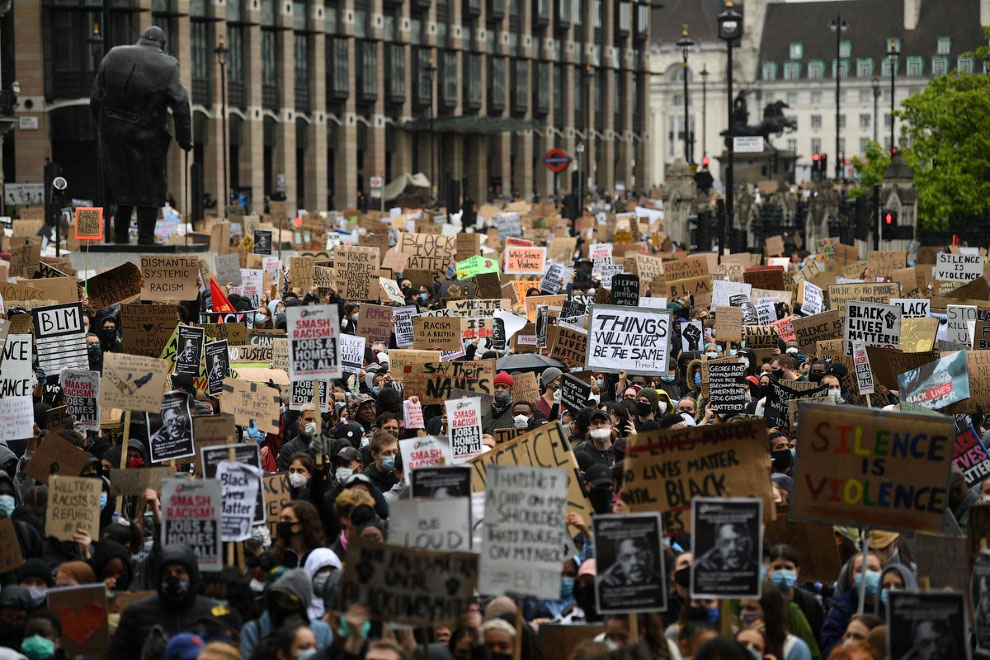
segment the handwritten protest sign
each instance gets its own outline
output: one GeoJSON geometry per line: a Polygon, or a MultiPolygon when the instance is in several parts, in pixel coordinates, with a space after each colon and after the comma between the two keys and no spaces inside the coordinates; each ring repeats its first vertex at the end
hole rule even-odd
{"type": "Polygon", "coordinates": [[[168,361],[155,358],[118,353],[106,353],[103,357],[103,380],[99,394],[99,405],[104,408],[114,408],[137,411],[159,413],[169,367],[168,361]]]}
{"type": "Polygon", "coordinates": [[[58,618],[61,624],[62,633],[59,637],[59,646],[67,657],[90,656],[105,657],[110,641],[110,633],[107,615],[106,585],[101,580],[100,583],[50,588],[47,593],[47,606],[58,618]]]}
{"type": "Polygon", "coordinates": [[[456,237],[421,233],[410,233],[404,232],[399,234],[399,242],[396,247],[397,251],[409,256],[405,269],[428,271],[446,271],[449,264],[455,261],[456,247],[456,237]]]}
{"type": "Polygon", "coordinates": [[[366,338],[371,343],[379,342],[388,345],[392,329],[392,307],[363,304],[360,307],[357,328],[358,335],[366,338]]]}
{"type": "Polygon", "coordinates": [[[336,284],[340,297],[347,300],[377,300],[380,256],[378,247],[346,246],[336,246],[334,253],[334,269],[336,284]]]}
{"type": "Polygon", "coordinates": [[[128,262],[90,278],[87,282],[87,292],[91,309],[102,309],[141,293],[141,272],[137,265],[128,262]]]}
{"type": "Polygon", "coordinates": [[[144,282],[141,291],[141,299],[145,301],[181,301],[196,300],[199,293],[197,282],[199,271],[199,259],[194,256],[177,256],[141,255],[141,273],[144,282]]]}
{"type": "Polygon", "coordinates": [[[175,476],[176,470],[168,465],[163,466],[145,466],[140,469],[127,469],[111,468],[109,473],[110,483],[110,494],[118,496],[132,496],[141,495],[146,489],[160,490],[164,481],[175,476]]]}
{"type": "Polygon", "coordinates": [[[900,284],[895,283],[861,283],[828,285],[828,290],[829,305],[831,309],[844,309],[846,302],[850,300],[881,304],[886,303],[892,298],[900,297],[900,284]]]}
{"type": "Polygon", "coordinates": [[[880,304],[849,300],[845,307],[845,321],[843,338],[845,355],[852,355],[854,342],[862,342],[865,346],[898,348],[901,324],[901,308],[896,305],[880,304]]]}
{"type": "Polygon", "coordinates": [[[418,349],[431,349],[445,351],[459,351],[462,347],[461,332],[462,322],[461,318],[413,316],[412,320],[413,326],[413,346],[418,349]]]}
{"type": "Polygon", "coordinates": [[[767,476],[771,467],[766,428],[762,420],[744,420],[712,426],[701,426],[675,431],[656,431],[638,434],[631,439],[627,448],[628,467],[625,473],[622,497],[630,511],[660,511],[664,516],[664,534],[675,535],[690,532],[691,499],[696,496],[715,497],[759,496],[763,501],[765,515],[772,516],[775,507],[767,476]]]}
{"type": "Polygon", "coordinates": [[[291,381],[329,379],[340,378],[342,374],[337,343],[339,329],[338,310],[337,305],[317,305],[302,307],[298,306],[287,308],[286,312],[289,346],[289,375],[291,381]]]}
{"type": "Polygon", "coordinates": [[[736,361],[725,362],[715,361],[705,361],[702,366],[708,373],[709,405],[720,414],[742,411],[745,407],[745,394],[747,387],[745,379],[746,366],[736,361]]]}
{"type": "Polygon", "coordinates": [[[822,385],[818,386],[812,383],[789,381],[777,381],[772,378],[767,391],[764,412],[765,423],[768,429],[777,428],[789,430],[790,426],[789,406],[792,401],[805,398],[813,398],[823,396],[827,393],[827,386],[822,385]]]}
{"type": "Polygon", "coordinates": [[[341,583],[340,606],[344,608],[355,602],[368,607],[373,618],[418,626],[455,625],[459,616],[474,600],[474,594],[478,581],[478,555],[465,552],[436,552],[376,543],[357,538],[349,544],[341,583]]]}
{"type": "Polygon", "coordinates": [[[507,246],[505,252],[505,273],[521,275],[544,275],[547,248],[541,247],[507,246]]]}
{"type": "Polygon", "coordinates": [[[223,562],[220,527],[221,497],[221,482],[216,479],[168,479],[162,484],[161,503],[162,522],[161,533],[161,545],[180,544],[191,549],[197,560],[200,571],[220,571],[223,567],[223,562]]]}
{"type": "Polygon", "coordinates": [[[177,308],[171,305],[153,304],[121,304],[121,338],[125,353],[158,358],[178,323],[177,308]]]}
{"type": "Polygon", "coordinates": [[[0,440],[5,441],[16,440],[33,437],[34,414],[33,397],[29,395],[23,396],[12,396],[0,397],[0,440]]]}
{"type": "Polygon", "coordinates": [[[973,488],[979,488],[983,480],[990,476],[990,457],[980,437],[971,424],[957,433],[954,444],[953,457],[953,464],[962,471],[968,487],[973,488]]]}
{"type": "Polygon", "coordinates": [[[436,362],[425,362],[414,367],[410,364],[403,375],[404,392],[407,397],[418,396],[422,405],[441,404],[452,396],[454,388],[489,396],[494,396],[495,360],[491,360],[436,362]]]}
{"type": "Polygon", "coordinates": [[[102,480],[53,475],[49,479],[49,489],[47,513],[45,520],[45,537],[54,537],[62,541],[72,541],[78,529],[86,530],[92,538],[99,538],[100,496],[102,480]]]}
{"type": "Polygon", "coordinates": [[[100,410],[98,402],[101,381],[99,372],[95,371],[74,369],[67,368],[62,370],[60,383],[66,399],[67,414],[74,416],[76,427],[86,429],[99,431],[100,427],[100,410]]]}
{"type": "Polygon", "coordinates": [[[74,233],[73,237],[77,240],[95,241],[103,240],[103,207],[76,207],[74,210],[74,233]]]}
{"type": "Polygon", "coordinates": [[[250,538],[252,524],[255,518],[256,504],[259,494],[262,469],[239,462],[223,461],[217,465],[216,478],[220,482],[222,502],[221,511],[221,540],[226,541],[242,541],[250,538]]]}
{"type": "Polygon", "coordinates": [[[0,397],[29,396],[33,394],[35,378],[32,367],[32,334],[11,334],[6,335],[2,355],[0,359],[0,397]]]}
{"type": "Polygon", "coordinates": [[[937,261],[932,274],[934,280],[949,282],[968,282],[982,277],[984,270],[984,258],[978,254],[974,255],[954,254],[941,252],[937,256],[937,261]]]}
{"type": "Polygon", "coordinates": [[[951,419],[889,411],[875,411],[846,407],[838,417],[833,407],[805,403],[802,407],[792,506],[792,518],[835,524],[865,525],[874,528],[939,532],[942,527],[942,511],[948,504],[948,480],[953,451],[953,428],[951,419]]]}
{"type": "Polygon", "coordinates": [[[482,551],[479,567],[479,592],[488,595],[518,594],[555,600],[560,598],[560,566],[564,558],[564,545],[567,534],[565,521],[568,476],[565,470],[527,466],[495,466],[489,470],[485,502],[485,516],[482,533],[482,551]]]}
{"type": "Polygon", "coordinates": [[[471,514],[471,499],[467,497],[450,497],[437,499],[415,498],[402,498],[390,504],[389,515],[388,541],[393,544],[427,550],[454,552],[470,550],[472,545],[471,514]]]}
{"type": "Polygon", "coordinates": [[[931,300],[927,298],[922,299],[908,298],[893,298],[890,302],[901,307],[903,319],[912,318],[923,318],[929,316],[931,309],[931,300]]]}
{"type": "Polygon", "coordinates": [[[221,408],[224,412],[232,414],[237,425],[248,427],[251,421],[255,421],[259,429],[267,433],[277,434],[279,430],[279,391],[265,384],[244,381],[239,379],[227,378],[224,382],[224,391],[221,397],[221,408]]]}
{"type": "Polygon", "coordinates": [[[796,316],[792,318],[792,327],[800,350],[806,353],[813,352],[818,341],[829,339],[836,339],[842,336],[844,325],[844,321],[841,311],[835,309],[810,316],[796,316]]]}
{"type": "Polygon", "coordinates": [[[481,410],[481,399],[476,397],[444,401],[449,432],[452,459],[454,463],[461,463],[481,454],[486,449],[482,443],[481,410]]]}
{"type": "Polygon", "coordinates": [[[625,370],[627,374],[651,374],[666,371],[670,345],[671,325],[671,311],[646,308],[635,308],[607,305],[592,305],[589,316],[589,333],[585,369],[613,373],[625,370]]]}
{"type": "Polygon", "coordinates": [[[62,437],[56,433],[49,431],[41,440],[39,446],[24,469],[25,474],[41,484],[48,484],[51,475],[58,474],[62,476],[74,477],[79,475],[90,457],[88,453],[62,437]]]}

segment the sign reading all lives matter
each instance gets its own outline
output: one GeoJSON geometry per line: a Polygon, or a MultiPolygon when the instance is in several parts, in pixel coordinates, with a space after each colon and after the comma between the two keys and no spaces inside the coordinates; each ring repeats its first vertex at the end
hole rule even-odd
{"type": "Polygon", "coordinates": [[[449,431],[452,459],[454,463],[465,462],[483,453],[486,449],[482,442],[481,409],[481,397],[472,397],[444,401],[449,431]]]}
{"type": "Polygon", "coordinates": [[[342,377],[337,340],[339,330],[338,305],[290,306],[286,311],[289,351],[289,375],[291,381],[336,379],[342,377]]]}
{"type": "Polygon", "coordinates": [[[478,589],[480,593],[493,596],[509,594],[559,600],[561,591],[560,568],[565,558],[564,550],[567,533],[565,518],[567,502],[567,474],[563,469],[520,466],[492,465],[487,472],[485,511],[478,589]]]}
{"type": "Polygon", "coordinates": [[[81,303],[71,303],[60,305],[37,308],[32,311],[39,365],[48,373],[58,373],[64,368],[89,369],[89,363],[85,337],[86,332],[82,322],[82,314],[81,303]]]}
{"type": "Polygon", "coordinates": [[[196,557],[200,571],[221,571],[223,566],[220,526],[221,496],[221,485],[218,479],[168,479],[162,483],[161,502],[162,523],[161,534],[161,545],[180,544],[189,547],[196,557]]]}
{"type": "Polygon", "coordinates": [[[613,373],[624,371],[628,374],[650,375],[667,370],[671,330],[671,311],[650,308],[638,308],[610,305],[592,305],[589,314],[589,327],[585,369],[613,373]]]}

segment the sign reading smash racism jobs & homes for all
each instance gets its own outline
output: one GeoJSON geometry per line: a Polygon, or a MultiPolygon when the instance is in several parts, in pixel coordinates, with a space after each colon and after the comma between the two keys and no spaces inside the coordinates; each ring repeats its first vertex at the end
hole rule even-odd
{"type": "Polygon", "coordinates": [[[338,310],[336,305],[315,305],[317,306],[291,307],[287,308],[287,317],[289,352],[289,375],[291,381],[336,379],[342,376],[337,341],[339,330],[338,310]]]}

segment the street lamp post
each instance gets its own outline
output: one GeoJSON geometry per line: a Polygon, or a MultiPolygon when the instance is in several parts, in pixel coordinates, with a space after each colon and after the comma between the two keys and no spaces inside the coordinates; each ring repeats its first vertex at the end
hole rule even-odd
{"type": "Polygon", "coordinates": [[[584,98],[586,113],[585,111],[586,127],[586,145],[584,149],[584,166],[585,170],[582,174],[580,185],[581,196],[579,202],[582,216],[583,214],[585,189],[587,185],[585,180],[590,174],[590,147],[592,143],[591,94],[592,96],[592,84],[594,72],[590,65],[587,65],[582,73],[586,88],[584,98]]]}
{"type": "Polygon", "coordinates": [[[703,95],[702,114],[702,152],[703,158],[707,155],[706,140],[707,89],[707,78],[709,74],[707,70],[707,65],[703,64],[702,70],[700,73],[702,80],[702,91],[703,95]]]}
{"type": "Polygon", "coordinates": [[[895,122],[894,114],[895,104],[895,67],[899,53],[896,40],[892,39],[888,41],[888,50],[887,54],[890,68],[890,77],[891,93],[890,106],[891,110],[890,121],[890,153],[892,157],[896,150],[895,141],[895,130],[894,126],[895,122]]]}
{"type": "Polygon", "coordinates": [[[696,43],[688,37],[688,28],[687,24],[682,24],[682,38],[675,43],[681,49],[683,64],[683,95],[684,117],[684,154],[686,161],[690,164],[692,161],[692,146],[693,140],[689,139],[690,128],[688,86],[688,55],[689,51],[696,43]]]}
{"type": "Polygon", "coordinates": [[[428,110],[429,122],[429,138],[431,198],[438,189],[435,178],[434,114],[433,107],[435,95],[435,82],[437,67],[432,57],[431,57],[426,67],[426,71],[430,79],[430,97],[428,110]]]}
{"type": "Polygon", "coordinates": [[[222,131],[222,146],[223,152],[222,156],[223,166],[223,185],[222,194],[218,199],[223,199],[223,207],[226,214],[226,208],[230,201],[228,182],[227,116],[226,99],[226,74],[225,70],[229,53],[229,48],[225,45],[223,36],[221,33],[218,46],[215,49],[215,55],[220,68],[221,84],[221,109],[222,131]]]}
{"type": "Polygon", "coordinates": [[[873,99],[874,103],[873,116],[873,141],[878,143],[878,102],[881,94],[880,85],[880,81],[878,77],[874,76],[872,78],[873,99]]]}
{"type": "MultiPolygon", "coordinates": [[[[98,70],[104,53],[103,50],[104,44],[99,21],[94,21],[89,39],[89,42],[94,65],[94,76],[98,70]]],[[[97,183],[97,192],[93,201],[96,206],[104,207],[104,196],[102,170],[102,166],[96,167],[97,183]]],[[[97,151],[99,154],[100,149],[99,138],[97,138],[97,151]]],[[[106,216],[106,209],[104,213],[106,216]]]]}
{"type": "Polygon", "coordinates": [[[848,23],[838,13],[835,18],[829,23],[829,29],[836,33],[836,56],[834,76],[835,76],[835,102],[836,106],[835,137],[835,176],[837,180],[842,180],[842,175],[843,161],[840,151],[840,106],[841,56],[841,34],[849,29],[848,23]]]}
{"type": "Polygon", "coordinates": [[[733,114],[733,75],[732,54],[733,42],[741,39],[742,29],[742,15],[734,9],[732,0],[727,0],[723,11],[717,17],[719,38],[727,42],[727,110],[728,128],[727,132],[728,154],[728,162],[726,168],[726,183],[725,187],[726,201],[726,217],[722,229],[722,235],[720,241],[720,249],[723,254],[728,247],[729,228],[732,224],[734,207],[733,161],[734,157],[733,114]]]}

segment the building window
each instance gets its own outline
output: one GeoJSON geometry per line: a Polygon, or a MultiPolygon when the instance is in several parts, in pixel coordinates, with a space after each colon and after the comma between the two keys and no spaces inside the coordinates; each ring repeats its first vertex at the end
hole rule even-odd
{"type": "MultiPolygon", "coordinates": [[[[776,100],[774,92],[767,92],[763,94],[765,104],[773,104],[776,100]]],[[[690,103],[690,98],[689,101],[690,103]]]]}
{"type": "Polygon", "coordinates": [[[951,37],[939,37],[937,40],[937,54],[942,55],[949,55],[951,48],[951,37]]]}
{"type": "Polygon", "coordinates": [[[850,57],[851,53],[851,41],[847,40],[842,40],[844,41],[840,41],[839,52],[839,58],[846,58],[850,57]]]}
{"type": "Polygon", "coordinates": [[[908,57],[906,65],[906,71],[907,75],[917,77],[922,75],[923,69],[923,59],[920,57],[908,57]]]}
{"type": "Polygon", "coordinates": [[[846,151],[845,146],[845,138],[840,138],[838,143],[839,153],[840,154],[845,154],[846,151]]]}
{"type": "Polygon", "coordinates": [[[529,63],[527,59],[520,58],[513,60],[512,81],[512,96],[513,112],[518,113],[525,113],[528,107],[528,79],[529,63]]]}
{"type": "Polygon", "coordinates": [[[764,62],[762,65],[762,79],[768,81],[772,81],[776,79],[776,63],[772,62],[764,62]]]}
{"type": "MultiPolygon", "coordinates": [[[[842,79],[848,78],[849,66],[849,62],[845,60],[842,60],[839,69],[840,75],[842,79]]],[[[833,59],[832,66],[832,75],[834,79],[836,72],[837,62],[833,59]]]]}
{"type": "Polygon", "coordinates": [[[787,141],[787,150],[793,153],[797,151],[797,140],[793,138],[789,138],[787,141]]]}
{"type": "Polygon", "coordinates": [[[820,61],[813,61],[808,63],[808,79],[822,79],[824,76],[824,63],[820,61]]]}
{"type": "MultiPolygon", "coordinates": [[[[881,76],[885,77],[889,77],[891,74],[891,68],[892,58],[888,57],[885,57],[882,63],[881,68],[881,76]]],[[[899,67],[899,58],[893,58],[893,69],[895,77],[898,73],[899,67]]]]}
{"type": "Polygon", "coordinates": [[[308,112],[311,108],[309,91],[311,77],[310,72],[309,39],[308,35],[296,33],[294,37],[294,58],[293,62],[294,72],[295,103],[298,110],[308,112]]]}
{"type": "Polygon", "coordinates": [[[458,78],[457,73],[457,53],[454,51],[443,51],[440,55],[440,67],[439,74],[442,85],[440,89],[440,99],[441,103],[445,108],[450,109],[455,107],[457,102],[458,89],[457,82],[458,78]]]}
{"type": "Polygon", "coordinates": [[[857,77],[866,78],[873,76],[873,59],[858,59],[856,65],[857,77]]]}
{"type": "Polygon", "coordinates": [[[784,64],[783,76],[784,80],[795,80],[799,78],[800,74],[800,63],[794,62],[789,62],[784,64]]]}
{"type": "Polygon", "coordinates": [[[797,92],[786,92],[786,101],[789,106],[793,107],[797,105],[799,101],[798,102],[799,97],[797,92]]]}
{"type": "Polygon", "coordinates": [[[934,76],[945,75],[948,71],[948,58],[944,56],[932,57],[931,70],[931,75],[934,76]]]}
{"type": "Polygon", "coordinates": [[[859,154],[865,154],[867,150],[869,141],[868,138],[860,138],[859,143],[859,154]]]}
{"type": "Polygon", "coordinates": [[[811,130],[820,130],[822,126],[822,119],[821,115],[816,114],[811,116],[811,130]]]}
{"type": "Polygon", "coordinates": [[[279,46],[278,34],[270,30],[262,30],[262,105],[268,109],[276,110],[279,106],[278,76],[279,46]]]}
{"type": "Polygon", "coordinates": [[[821,138],[811,138],[811,153],[821,153],[821,138]]]}
{"type": "Polygon", "coordinates": [[[841,113],[838,117],[839,128],[842,129],[846,128],[846,115],[841,113]]]}
{"type": "Polygon", "coordinates": [[[630,2],[618,2],[619,10],[619,33],[625,35],[631,30],[632,14],[632,8],[630,2]]]}
{"type": "Polygon", "coordinates": [[[822,92],[818,91],[811,91],[811,104],[814,106],[820,105],[822,102],[822,92]]]}
{"type": "Polygon", "coordinates": [[[872,97],[872,89],[860,89],[858,94],[859,104],[866,104],[870,102],[872,97]]]}
{"type": "Polygon", "coordinates": [[[504,110],[505,104],[505,87],[506,59],[503,57],[489,57],[489,84],[488,107],[489,111],[496,114],[500,113],[504,110]]]}
{"type": "Polygon", "coordinates": [[[335,98],[342,99],[346,99],[350,91],[349,78],[348,53],[348,39],[336,37],[332,39],[333,52],[332,73],[332,86],[331,88],[335,98]]]}
{"type": "Polygon", "coordinates": [[[803,56],[803,46],[801,42],[791,42],[789,45],[789,58],[795,60],[800,60],[803,56]]]}
{"type": "Polygon", "coordinates": [[[405,103],[405,79],[406,63],[405,46],[401,44],[386,44],[387,59],[386,80],[387,96],[386,101],[393,104],[405,103]]]}
{"type": "Polygon", "coordinates": [[[593,28],[602,28],[602,0],[593,0],[593,28]]]}
{"type": "Polygon", "coordinates": [[[892,118],[891,114],[887,113],[884,116],[884,124],[885,128],[890,128],[892,121],[891,117],[892,118]]]}
{"type": "Polygon", "coordinates": [[[559,128],[564,125],[564,66],[558,64],[553,66],[553,101],[554,123],[559,128]]]}
{"type": "Polygon", "coordinates": [[[972,56],[959,56],[957,59],[957,70],[962,73],[972,74],[974,69],[974,62],[972,56]]]}
{"type": "Polygon", "coordinates": [[[860,113],[859,118],[859,125],[861,129],[867,129],[871,128],[872,118],[871,114],[867,113],[860,113]]]}
{"type": "Polygon", "coordinates": [[[418,106],[422,107],[430,105],[432,100],[432,82],[428,69],[432,63],[430,49],[425,47],[416,49],[417,67],[417,89],[416,102],[418,106]]]}
{"type": "Polygon", "coordinates": [[[677,108],[681,108],[683,104],[683,97],[679,94],[677,94],[672,97],[672,103],[673,107],[677,108]]]}
{"type": "Polygon", "coordinates": [[[466,92],[465,105],[467,109],[474,111],[480,109],[482,101],[482,56],[477,53],[468,53],[466,56],[468,74],[466,82],[466,92]]]}
{"type": "Polygon", "coordinates": [[[550,109],[550,63],[546,62],[538,61],[535,63],[536,69],[536,81],[534,90],[535,96],[534,111],[536,115],[544,116],[548,114],[550,109]]]}

